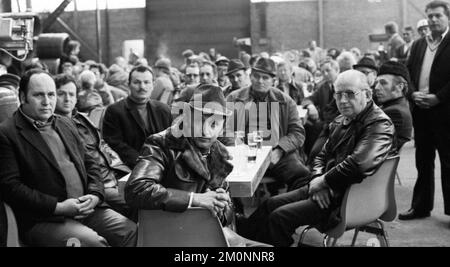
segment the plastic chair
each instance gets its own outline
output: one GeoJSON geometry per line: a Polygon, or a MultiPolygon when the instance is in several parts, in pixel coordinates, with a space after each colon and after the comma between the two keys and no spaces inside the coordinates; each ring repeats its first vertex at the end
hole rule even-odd
{"type": "Polygon", "coordinates": [[[200,208],[194,208],[181,212],[171,212],[160,210],[139,210],[138,227],[138,239],[137,246],[140,247],[229,247],[226,239],[219,219],[208,210],[200,208]]]}
{"type": "MultiPolygon", "coordinates": [[[[389,246],[388,240],[384,228],[383,221],[388,222],[395,219],[397,211],[394,188],[395,176],[400,157],[401,156],[397,155],[387,159],[373,175],[366,178],[359,184],[352,185],[346,192],[342,201],[340,214],[342,219],[340,224],[326,232],[323,241],[323,246],[335,246],[339,238],[348,230],[355,229],[351,246],[355,245],[356,239],[359,232],[362,231],[377,235],[381,246],[389,246]]],[[[304,237],[309,230],[314,227],[308,226],[302,231],[299,241],[300,246],[303,242],[304,237]]]]}
{"type": "Polygon", "coordinates": [[[102,130],[104,115],[105,115],[106,107],[97,107],[95,108],[89,112],[88,116],[91,121],[100,131],[102,134],[102,130]]]}
{"type": "Polygon", "coordinates": [[[7,227],[8,225],[7,232],[7,247],[22,247],[22,245],[20,241],[19,236],[18,228],[16,219],[13,211],[9,205],[5,203],[3,203],[5,208],[5,211],[7,219],[7,227]]]}

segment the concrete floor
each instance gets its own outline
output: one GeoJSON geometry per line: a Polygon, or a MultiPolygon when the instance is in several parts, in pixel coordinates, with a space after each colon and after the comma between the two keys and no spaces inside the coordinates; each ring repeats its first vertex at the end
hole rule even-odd
{"type": "MultiPolygon", "coordinates": [[[[408,221],[401,221],[396,219],[392,222],[385,223],[385,229],[388,234],[388,239],[391,247],[445,247],[450,246],[450,217],[443,214],[443,201],[440,176],[440,165],[437,156],[436,158],[435,205],[431,217],[423,219],[408,221]]],[[[400,176],[401,186],[396,179],[396,184],[395,189],[398,213],[404,212],[409,209],[417,173],[415,166],[415,151],[413,142],[408,142],[402,150],[398,171],[400,176]]],[[[317,246],[321,246],[322,237],[317,231],[310,231],[304,242],[308,245],[317,246]]],[[[372,246],[374,235],[364,233],[360,233],[356,245],[359,246],[372,246]]],[[[337,246],[347,246],[351,244],[353,231],[347,231],[344,235],[338,242],[337,246]]],[[[297,244],[298,234],[294,235],[295,245],[297,244]]],[[[296,233],[300,233],[303,228],[299,228],[296,233]]]]}
{"type": "MultiPolygon", "coordinates": [[[[388,234],[388,239],[391,247],[445,247],[450,246],[450,216],[444,215],[443,208],[443,199],[441,187],[439,158],[436,157],[435,205],[431,217],[423,219],[408,221],[401,221],[396,219],[392,222],[385,223],[385,228],[388,234]]],[[[409,209],[412,197],[413,188],[416,180],[417,172],[415,166],[415,151],[413,142],[408,142],[402,150],[398,171],[402,185],[396,181],[395,189],[398,213],[404,212],[409,209]]],[[[372,241],[373,235],[360,232],[356,246],[365,246],[372,241]]],[[[312,232],[309,237],[305,242],[311,245],[321,245],[321,236],[317,233],[312,232]]],[[[338,242],[338,246],[348,246],[351,242],[353,231],[348,231],[338,242]]],[[[298,232],[302,229],[298,229],[298,232]]]]}

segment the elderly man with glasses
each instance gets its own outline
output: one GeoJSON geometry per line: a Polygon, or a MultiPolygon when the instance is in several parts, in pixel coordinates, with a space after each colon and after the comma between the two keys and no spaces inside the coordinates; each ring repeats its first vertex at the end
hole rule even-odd
{"type": "Polygon", "coordinates": [[[372,175],[389,155],[393,147],[394,127],[388,116],[378,107],[374,104],[371,98],[371,91],[365,75],[357,70],[349,70],[339,75],[335,83],[335,98],[340,114],[329,126],[331,134],[322,150],[313,162],[312,180],[309,184],[296,190],[270,198],[265,202],[247,219],[239,218],[237,225],[238,233],[248,238],[278,246],[289,246],[293,243],[292,235],[299,226],[306,225],[316,225],[321,232],[336,226],[339,222],[339,209],[345,192],[352,184],[359,183],[368,176],[372,175]]]}

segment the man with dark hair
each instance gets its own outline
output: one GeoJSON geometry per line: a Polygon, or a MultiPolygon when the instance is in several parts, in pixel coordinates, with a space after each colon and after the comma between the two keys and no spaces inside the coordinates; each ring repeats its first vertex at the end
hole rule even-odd
{"type": "Polygon", "coordinates": [[[17,217],[20,235],[26,243],[35,246],[64,246],[76,240],[83,246],[136,246],[136,224],[116,212],[101,205],[104,198],[104,190],[97,164],[87,151],[72,123],[68,119],[53,114],[56,103],[56,91],[55,84],[50,74],[41,70],[32,70],[25,73],[20,82],[20,95],[21,105],[18,111],[9,119],[0,125],[0,186],[2,199],[12,207],[17,217]]]}
{"type": "Polygon", "coordinates": [[[132,169],[135,165],[141,148],[146,138],[151,135],[162,131],[171,125],[172,119],[169,107],[165,104],[155,100],[149,99],[153,89],[153,71],[149,67],[141,66],[137,66],[132,69],[129,75],[129,82],[130,94],[127,98],[115,103],[107,108],[104,118],[103,125],[103,133],[105,141],[110,145],[113,150],[117,152],[122,160],[132,169]]]}
{"type": "Polygon", "coordinates": [[[293,243],[292,235],[299,226],[306,225],[314,225],[323,232],[334,227],[340,222],[339,211],[345,192],[352,184],[358,183],[375,172],[388,156],[391,151],[394,132],[394,127],[389,119],[380,108],[375,105],[371,99],[371,92],[366,78],[361,72],[354,70],[349,70],[340,74],[336,81],[336,90],[334,96],[341,114],[330,125],[330,135],[323,149],[315,159],[312,170],[312,179],[309,184],[293,191],[270,198],[265,202],[247,219],[240,217],[236,224],[238,233],[247,238],[277,246],[289,246],[293,243]]]}
{"type": "Polygon", "coordinates": [[[73,122],[77,129],[79,134],[86,145],[88,151],[98,164],[105,192],[105,202],[110,205],[113,209],[126,216],[130,216],[130,213],[125,203],[124,197],[120,193],[118,189],[118,184],[117,180],[131,171],[121,160],[117,153],[111,149],[105,141],[101,137],[100,132],[86,116],[76,110],[75,107],[77,101],[76,94],[78,89],[75,81],[71,76],[62,74],[55,77],[56,90],[57,94],[56,110],[56,114],[67,117],[73,122]]]}
{"type": "Polygon", "coordinates": [[[407,66],[411,76],[413,85],[412,102],[412,111],[416,152],[416,165],[418,176],[414,189],[413,198],[410,210],[399,215],[399,219],[406,220],[428,217],[433,208],[434,196],[434,165],[436,149],[438,151],[441,164],[441,176],[444,199],[444,213],[450,216],[450,115],[450,71],[450,46],[449,21],[449,6],[447,2],[441,1],[431,1],[425,9],[432,34],[428,37],[421,38],[414,43],[411,49],[411,54],[407,66]]]}
{"type": "Polygon", "coordinates": [[[399,31],[397,22],[391,21],[387,23],[386,23],[384,27],[385,27],[385,33],[388,35],[389,39],[387,43],[387,58],[388,60],[392,58],[397,58],[397,52],[398,48],[404,44],[405,42],[399,34],[398,31],[399,31]]]}
{"type": "Polygon", "coordinates": [[[399,151],[405,143],[411,140],[412,136],[412,118],[406,95],[409,88],[410,78],[406,66],[401,63],[393,61],[388,61],[381,66],[379,72],[373,91],[377,98],[378,104],[386,114],[392,121],[395,127],[396,134],[394,140],[394,147],[399,151]]]}
{"type": "Polygon", "coordinates": [[[409,26],[408,26],[404,28],[403,33],[403,40],[406,42],[398,48],[396,52],[396,58],[400,63],[405,64],[410,54],[410,50],[412,45],[414,41],[414,31],[413,27],[409,26]]]}

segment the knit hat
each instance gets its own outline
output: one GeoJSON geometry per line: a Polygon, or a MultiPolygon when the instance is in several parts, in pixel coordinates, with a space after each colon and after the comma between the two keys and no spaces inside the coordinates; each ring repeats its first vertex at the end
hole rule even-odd
{"type": "Polygon", "coordinates": [[[410,76],[408,70],[404,64],[394,61],[388,61],[383,64],[380,68],[378,75],[379,76],[387,74],[389,74],[403,77],[410,85],[410,76]]]}

